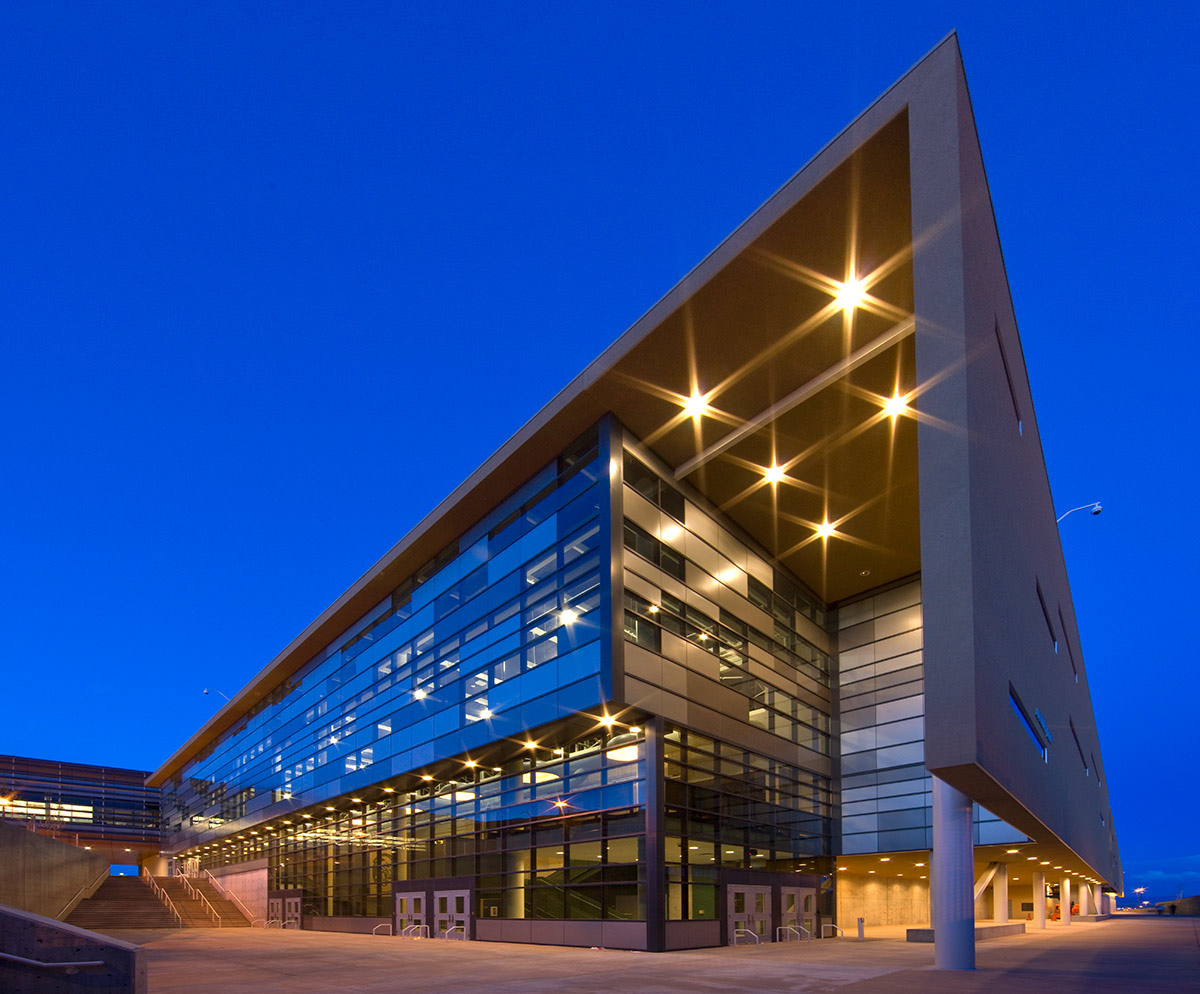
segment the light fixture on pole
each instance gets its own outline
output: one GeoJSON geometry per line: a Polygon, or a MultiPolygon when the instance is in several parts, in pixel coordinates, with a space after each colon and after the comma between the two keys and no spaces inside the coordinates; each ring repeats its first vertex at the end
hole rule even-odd
{"type": "Polygon", "coordinates": [[[1102,504],[1098,502],[1091,502],[1069,510],[1056,519],[1056,523],[1060,523],[1064,518],[1077,511],[1089,509],[1093,515],[1099,515],[1103,510],[1102,504]]]}

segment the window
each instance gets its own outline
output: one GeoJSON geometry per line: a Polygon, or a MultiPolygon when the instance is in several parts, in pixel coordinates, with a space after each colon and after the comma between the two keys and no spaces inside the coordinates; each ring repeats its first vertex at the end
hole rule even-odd
{"type": "Polygon", "coordinates": [[[1035,744],[1044,762],[1048,762],[1048,744],[1036,728],[1027,710],[1010,683],[1010,704],[1029,736],[1035,744]]]}

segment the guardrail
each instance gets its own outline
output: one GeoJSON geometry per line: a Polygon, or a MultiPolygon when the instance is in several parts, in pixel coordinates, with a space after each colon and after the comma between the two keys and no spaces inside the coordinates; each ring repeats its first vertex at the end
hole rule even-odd
{"type": "Polygon", "coordinates": [[[248,907],[233,893],[222,886],[209,870],[205,869],[203,873],[222,896],[223,898],[232,902],[238,907],[246,918],[253,923],[255,917],[248,907]]]}
{"type": "Polygon", "coordinates": [[[53,961],[49,962],[32,959],[5,952],[0,952],[0,959],[45,969],[65,969],[69,974],[78,972],[78,968],[85,967],[96,967],[109,965],[104,960],[79,961],[53,961]]]}
{"type": "Polygon", "coordinates": [[[391,936],[393,933],[391,923],[381,923],[373,928],[371,934],[378,934],[379,929],[384,928],[388,929],[387,935],[391,936]]]}
{"type": "Polygon", "coordinates": [[[821,927],[821,937],[824,938],[826,937],[825,929],[833,928],[840,936],[844,936],[844,930],[832,923],[823,923],[821,927]]]}
{"type": "Polygon", "coordinates": [[[802,941],[801,932],[805,940],[809,941],[813,940],[813,936],[811,932],[802,926],[797,925],[793,926],[780,926],[776,928],[776,942],[787,941],[802,941]],[[782,937],[786,932],[791,932],[796,936],[795,940],[789,940],[782,937]]]}
{"type": "Polygon", "coordinates": [[[221,917],[202,892],[191,882],[186,874],[179,874],[178,878],[182,883],[187,893],[193,900],[197,900],[203,903],[206,907],[210,916],[215,920],[217,927],[223,927],[223,922],[221,917]]]}
{"type": "Polygon", "coordinates": [[[742,928],[734,929],[734,933],[732,945],[737,946],[738,944],[738,937],[742,935],[747,935],[753,938],[756,946],[760,945],[760,937],[752,930],[742,928]]]}
{"type": "Polygon", "coordinates": [[[163,888],[157,882],[144,866],[140,868],[139,877],[150,886],[157,897],[168,909],[174,916],[182,928],[182,917],[172,901],[163,888]]]}
{"type": "Polygon", "coordinates": [[[82,895],[91,896],[110,873],[110,867],[105,866],[91,882],[83,885],[67,902],[58,914],[54,916],[57,920],[64,920],[65,918],[78,902],[82,895]]]}

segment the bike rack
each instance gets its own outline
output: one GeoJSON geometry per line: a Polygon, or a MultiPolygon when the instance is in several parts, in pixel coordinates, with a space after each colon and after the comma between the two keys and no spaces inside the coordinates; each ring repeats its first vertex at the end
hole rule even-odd
{"type": "Polygon", "coordinates": [[[420,937],[429,938],[430,934],[429,926],[422,924],[412,924],[403,928],[399,934],[400,937],[416,938],[420,937]]]}
{"type": "Polygon", "coordinates": [[[753,938],[756,946],[760,944],[760,938],[756,933],[748,929],[740,928],[734,930],[734,935],[732,945],[737,946],[738,944],[738,937],[742,935],[747,935],[753,938]]]}
{"type": "Polygon", "coordinates": [[[443,934],[443,938],[450,939],[453,933],[458,932],[462,933],[460,941],[465,941],[467,938],[465,926],[457,925],[446,930],[443,934]]]}
{"type": "Polygon", "coordinates": [[[378,934],[379,929],[386,928],[388,929],[387,935],[391,936],[393,933],[391,923],[381,923],[373,928],[372,934],[378,934]]]}
{"type": "Polygon", "coordinates": [[[801,933],[803,933],[803,939],[810,941],[813,939],[812,933],[802,926],[797,925],[795,926],[779,926],[776,930],[776,942],[793,940],[786,940],[781,937],[783,933],[789,932],[793,933],[796,937],[795,941],[802,941],[801,933]]]}
{"type": "Polygon", "coordinates": [[[824,923],[822,926],[822,938],[826,937],[825,929],[831,928],[837,931],[838,935],[844,937],[844,930],[832,923],[824,923]]]}

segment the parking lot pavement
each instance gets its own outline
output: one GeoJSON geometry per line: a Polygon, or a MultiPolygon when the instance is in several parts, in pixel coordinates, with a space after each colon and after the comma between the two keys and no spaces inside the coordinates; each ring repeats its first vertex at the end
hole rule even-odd
{"type": "Polygon", "coordinates": [[[653,954],[627,951],[439,940],[415,940],[354,934],[253,929],[193,929],[165,932],[130,932],[119,935],[148,949],[150,994],[393,994],[464,994],[481,991],[490,994],[626,994],[717,994],[740,991],[858,994],[1075,994],[1196,994],[1200,989],[1200,930],[1195,919],[1117,919],[1096,923],[1083,923],[978,943],[975,972],[934,971],[932,945],[905,943],[897,931],[879,929],[864,942],[848,939],[653,954]]]}

